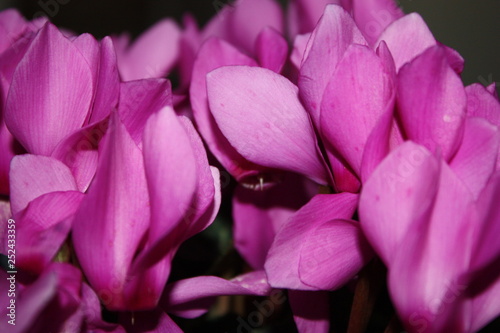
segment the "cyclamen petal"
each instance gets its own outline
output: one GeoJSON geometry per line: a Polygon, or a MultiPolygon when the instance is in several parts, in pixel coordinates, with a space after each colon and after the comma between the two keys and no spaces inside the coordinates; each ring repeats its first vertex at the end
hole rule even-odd
{"type": "MultiPolygon", "coordinates": [[[[350,219],[356,207],[357,199],[357,195],[349,193],[341,193],[339,194],[323,194],[317,195],[297,212],[294,215],[278,232],[268,254],[265,265],[265,269],[271,286],[278,288],[283,288],[299,290],[317,290],[322,288],[305,284],[301,279],[300,273],[303,267],[300,267],[302,252],[304,245],[317,228],[329,221],[337,219],[350,219]]],[[[346,280],[344,276],[337,276],[330,271],[322,273],[331,274],[332,282],[340,277],[341,282],[346,280]]],[[[339,272],[340,275],[345,272],[339,272]]],[[[304,251],[304,256],[307,255],[304,251]]]]}
{"type": "Polygon", "coordinates": [[[397,100],[399,114],[404,131],[409,139],[423,145],[433,152],[440,150],[445,160],[449,161],[456,152],[463,135],[463,125],[466,114],[466,95],[461,80],[448,64],[444,51],[441,47],[437,46],[428,49],[401,70],[398,74],[398,96],[397,100]]]}
{"type": "Polygon", "coordinates": [[[348,48],[325,89],[321,106],[321,134],[349,164],[356,174],[360,175],[362,157],[368,137],[382,114],[389,111],[394,107],[395,89],[392,75],[386,71],[381,59],[371,50],[367,46],[353,45],[348,48]]]}
{"type": "Polygon", "coordinates": [[[415,13],[411,13],[402,17],[390,24],[380,36],[375,45],[377,48],[383,40],[386,43],[394,58],[397,71],[399,71],[404,64],[409,62],[428,48],[437,44],[431,32],[419,14],[415,13]],[[413,42],[408,43],[409,39],[413,42]]]}
{"type": "Polygon", "coordinates": [[[207,88],[210,107],[220,129],[240,154],[254,163],[268,167],[297,172],[309,177],[319,183],[326,184],[329,178],[317,146],[315,133],[307,113],[302,106],[299,100],[297,87],[285,78],[269,70],[263,68],[239,66],[227,66],[213,71],[207,75],[207,88]]]}
{"type": "Polygon", "coordinates": [[[206,75],[211,71],[222,66],[239,65],[257,66],[256,62],[236,49],[230,44],[220,39],[212,38],[205,42],[198,54],[197,60],[194,65],[190,89],[190,99],[194,118],[196,122],[197,128],[210,150],[229,173],[239,181],[247,176],[256,174],[262,168],[247,160],[237,152],[224,136],[218,126],[209,108],[207,96],[206,75]]]}
{"type": "Polygon", "coordinates": [[[87,62],[75,46],[67,39],[48,22],[35,38],[15,71],[7,100],[5,115],[5,121],[10,131],[31,154],[50,155],[61,139],[79,128],[84,124],[90,109],[93,87],[92,73],[87,62]]]}
{"type": "Polygon", "coordinates": [[[360,197],[359,210],[360,222],[364,233],[372,246],[387,265],[391,263],[408,231],[411,226],[429,218],[437,191],[436,187],[439,177],[439,164],[433,156],[423,147],[409,141],[397,148],[377,167],[370,177],[364,184],[360,197]]]}
{"type": "Polygon", "coordinates": [[[319,124],[320,106],[324,91],[329,81],[344,53],[350,44],[356,44],[367,45],[366,41],[357,27],[352,18],[342,7],[335,5],[328,5],[326,8],[322,17],[315,29],[308,44],[309,51],[306,51],[307,55],[303,59],[298,82],[301,98],[317,127],[319,124]]]}
{"type": "Polygon", "coordinates": [[[104,139],[96,176],[83,201],[75,217],[72,235],[74,247],[83,271],[91,285],[106,304],[108,309],[127,309],[127,301],[124,297],[123,290],[130,265],[140,243],[149,226],[150,215],[149,210],[149,201],[142,154],[119,119],[118,114],[114,112],[111,119],[109,129],[104,139]],[[100,258],[100,265],[95,265],[95,258],[100,258]]]}
{"type": "Polygon", "coordinates": [[[27,206],[30,201],[44,194],[59,191],[76,191],[77,187],[75,180],[69,168],[61,162],[53,158],[35,155],[21,155],[13,158],[9,177],[11,184],[10,192],[11,194],[10,198],[12,213],[15,215],[27,206]]]}
{"type": "Polygon", "coordinates": [[[288,47],[287,42],[283,36],[275,30],[271,28],[266,28],[257,36],[255,50],[261,67],[267,68],[277,73],[280,72],[285,64],[288,53],[288,47]]]}

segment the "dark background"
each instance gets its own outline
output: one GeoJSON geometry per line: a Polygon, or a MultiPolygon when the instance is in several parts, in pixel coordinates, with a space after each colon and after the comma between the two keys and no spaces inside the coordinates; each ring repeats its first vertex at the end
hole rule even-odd
{"type": "MultiPolygon", "coordinates": [[[[185,12],[192,12],[199,23],[203,24],[216,13],[221,4],[231,0],[0,0],[0,9],[17,6],[28,19],[44,13],[58,26],[66,27],[79,33],[89,32],[98,37],[128,31],[135,36],[163,17],[174,17],[179,21],[185,12]]],[[[499,32],[500,14],[500,0],[401,0],[398,1],[406,13],[417,11],[422,15],[437,39],[443,43],[459,51],[466,60],[465,70],[462,76],[466,84],[480,82],[485,85],[500,81],[500,66],[498,62],[500,58],[500,36],[499,32]]]]}

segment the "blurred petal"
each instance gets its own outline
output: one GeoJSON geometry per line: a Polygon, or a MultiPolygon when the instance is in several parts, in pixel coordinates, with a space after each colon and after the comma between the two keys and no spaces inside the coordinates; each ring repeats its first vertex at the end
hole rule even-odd
{"type": "Polygon", "coordinates": [[[330,310],[329,293],[322,291],[311,291],[289,290],[288,295],[290,304],[294,317],[295,322],[299,333],[322,333],[320,332],[328,333],[330,326],[330,310]]]}
{"type": "Polygon", "coordinates": [[[289,218],[313,196],[312,191],[308,187],[315,187],[312,182],[306,183],[306,179],[300,176],[293,174],[285,174],[283,182],[277,184],[268,189],[261,191],[251,189],[247,189],[240,185],[235,190],[233,201],[233,216],[234,224],[233,229],[235,247],[250,266],[255,269],[262,269],[269,249],[274,239],[276,232],[289,218]]]}
{"type": "Polygon", "coordinates": [[[178,57],[180,30],[176,23],[171,19],[165,19],[160,21],[150,28],[144,33],[126,50],[124,54],[118,52],[118,65],[121,76],[124,81],[152,78],[160,78],[166,75],[175,63],[178,57]]]}
{"type": "Polygon", "coordinates": [[[356,207],[357,199],[356,195],[349,193],[343,193],[339,194],[333,194],[317,195],[297,212],[278,232],[272,245],[265,264],[265,268],[270,284],[276,288],[281,288],[303,290],[317,290],[318,288],[307,285],[300,279],[300,270],[301,252],[305,243],[318,227],[327,222],[336,219],[346,219],[351,218],[356,207]]]}
{"type": "Polygon", "coordinates": [[[320,106],[324,91],[331,77],[348,46],[354,43],[364,45],[366,45],[366,41],[356,26],[352,18],[342,7],[335,5],[328,5],[321,19],[315,29],[309,41],[310,49],[305,58],[303,59],[298,83],[301,97],[315,124],[319,125],[320,106]]]}
{"type": "Polygon", "coordinates": [[[306,48],[306,47],[311,36],[310,32],[309,34],[297,35],[294,41],[292,52],[290,56],[290,60],[297,70],[299,70],[301,66],[305,54],[306,48]]]}
{"type": "Polygon", "coordinates": [[[227,18],[227,23],[226,27],[228,40],[234,45],[238,45],[245,51],[250,54],[254,54],[254,46],[258,36],[264,28],[268,27],[273,29],[280,33],[284,32],[284,20],[282,10],[279,4],[271,0],[238,0],[234,5],[227,18]]]}
{"type": "Polygon", "coordinates": [[[12,213],[15,215],[27,206],[30,201],[44,194],[59,191],[72,191],[78,189],[73,176],[69,168],[61,162],[55,159],[49,157],[33,155],[20,155],[13,158],[11,165],[10,178],[10,190],[11,194],[10,198],[12,213]]]}
{"type": "Polygon", "coordinates": [[[404,15],[403,11],[398,6],[394,0],[353,0],[353,16],[356,23],[371,46],[375,43],[380,35],[385,29],[390,24],[404,15]]]}
{"type": "Polygon", "coordinates": [[[41,30],[31,44],[24,57],[19,64],[13,78],[6,106],[5,121],[10,131],[31,154],[50,155],[60,140],[82,126],[88,114],[92,97],[92,79],[90,69],[85,59],[72,43],[64,37],[55,27],[48,23],[41,30]]]}
{"type": "Polygon", "coordinates": [[[255,48],[258,61],[259,59],[260,66],[271,70],[277,73],[281,71],[286,61],[288,54],[288,44],[284,37],[274,29],[267,27],[258,35],[255,48]]]}
{"type": "Polygon", "coordinates": [[[301,173],[320,183],[326,184],[328,177],[317,147],[316,137],[307,113],[302,106],[299,100],[297,87],[285,78],[269,70],[262,68],[242,66],[228,66],[215,70],[207,75],[207,88],[211,110],[221,130],[235,148],[246,158],[254,163],[269,167],[301,173]]]}
{"type": "Polygon", "coordinates": [[[375,43],[376,47],[383,41],[387,44],[394,58],[397,71],[405,64],[409,62],[428,48],[437,44],[431,32],[419,14],[415,13],[411,13],[402,17],[390,24],[380,36],[377,42],[375,43]],[[407,42],[411,40],[411,44],[407,42]]]}
{"type": "Polygon", "coordinates": [[[442,48],[434,47],[429,49],[401,70],[398,76],[398,109],[404,131],[409,139],[423,145],[432,152],[441,150],[444,159],[449,160],[456,152],[463,135],[463,125],[466,113],[466,95],[460,77],[452,70],[447,61],[442,48]]]}

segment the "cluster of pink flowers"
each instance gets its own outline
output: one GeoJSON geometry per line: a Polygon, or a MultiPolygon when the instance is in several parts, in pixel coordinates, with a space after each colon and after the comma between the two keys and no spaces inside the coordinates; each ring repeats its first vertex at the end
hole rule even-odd
{"type": "Polygon", "coordinates": [[[131,43],[126,35],[96,40],[93,36],[60,30],[42,18],[29,22],[12,9],[0,13],[0,193],[4,198],[0,203],[0,253],[15,253],[15,326],[9,318],[9,269],[0,271],[0,332],[182,332],[167,313],[189,319],[204,314],[219,295],[272,296],[276,290],[285,290],[298,332],[329,332],[331,291],[360,282],[366,266],[379,260],[387,269],[387,289],[400,322],[408,332],[477,332],[500,314],[500,105],[495,86],[464,85],[459,77],[465,63],[458,53],[435,40],[422,18],[416,13],[405,15],[392,0],[292,0],[285,12],[275,0],[239,0],[223,8],[202,30],[189,15],[180,27],[170,18],[159,22],[131,43]],[[213,276],[197,276],[167,284],[175,255],[182,243],[210,226],[223,200],[232,200],[234,246],[250,269],[229,280],[213,276]],[[229,173],[237,183],[231,198],[221,196],[220,172],[229,173]],[[102,309],[118,314],[113,324],[101,318],[102,309]],[[9,237],[9,219],[15,221],[15,243],[9,237]],[[179,84],[173,88],[167,76],[176,71],[179,84]]]}

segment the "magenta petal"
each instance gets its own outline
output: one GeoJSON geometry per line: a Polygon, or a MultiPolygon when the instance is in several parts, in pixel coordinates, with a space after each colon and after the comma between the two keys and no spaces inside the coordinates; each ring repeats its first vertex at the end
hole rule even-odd
{"type": "Polygon", "coordinates": [[[214,118],[209,109],[207,96],[206,77],[207,73],[222,66],[229,65],[242,65],[257,66],[256,62],[252,59],[240,52],[228,43],[218,39],[213,38],[206,41],[200,50],[193,69],[193,74],[190,89],[190,97],[194,118],[199,131],[210,150],[229,173],[239,180],[249,174],[254,174],[259,167],[248,161],[239,154],[231,145],[221,132],[216,123],[214,118]]]}
{"type": "Polygon", "coordinates": [[[412,13],[402,17],[390,24],[380,36],[377,42],[375,43],[376,47],[383,41],[387,44],[394,58],[397,71],[406,63],[409,62],[428,48],[437,44],[431,32],[420,15],[416,13],[412,13]],[[411,40],[411,44],[407,42],[411,40]]]}
{"type": "Polygon", "coordinates": [[[314,195],[307,192],[317,192],[317,185],[296,174],[285,174],[283,181],[263,191],[257,191],[253,189],[247,189],[240,185],[235,190],[233,201],[233,209],[234,231],[233,229],[235,247],[242,256],[253,269],[262,269],[269,249],[274,239],[276,232],[288,219],[314,195]]]}
{"type": "Polygon", "coordinates": [[[479,270],[483,269],[487,266],[495,265],[494,272],[498,272],[496,268],[500,259],[500,245],[495,236],[500,232],[500,211],[498,208],[498,203],[500,199],[500,174],[498,171],[488,182],[485,188],[478,199],[478,209],[481,219],[481,224],[478,228],[478,234],[473,252],[473,258],[471,264],[472,270],[479,270]]]}
{"type": "Polygon", "coordinates": [[[151,208],[151,221],[147,238],[147,247],[135,261],[134,268],[148,266],[162,259],[164,255],[177,246],[182,242],[189,227],[197,181],[197,166],[189,137],[174,111],[171,107],[166,107],[150,117],[145,127],[143,142],[144,162],[151,208]]]}
{"type": "Polygon", "coordinates": [[[467,96],[467,115],[474,117],[480,117],[484,118],[494,125],[500,128],[500,104],[497,97],[493,94],[486,88],[479,83],[475,83],[466,87],[465,89],[467,96]]]}
{"type": "Polygon", "coordinates": [[[185,217],[185,222],[190,224],[189,235],[193,235],[203,230],[212,223],[219,209],[221,201],[220,174],[218,169],[209,165],[206,151],[202,141],[199,135],[190,120],[185,117],[180,117],[179,119],[189,137],[196,163],[197,185],[194,202],[191,205],[185,217]]]}
{"type": "Polygon", "coordinates": [[[255,67],[239,66],[228,66],[217,69],[207,75],[207,85],[210,107],[219,127],[226,137],[241,155],[253,162],[267,167],[281,169],[301,173],[317,182],[326,184],[328,177],[317,147],[316,136],[308,115],[299,101],[297,87],[285,78],[267,69],[255,67]]]}
{"type": "MultiPolygon", "coordinates": [[[[23,290],[21,299],[21,291],[17,290],[18,296],[15,305],[17,310],[16,317],[24,316],[25,320],[15,320],[16,325],[12,325],[8,323],[8,315],[9,311],[7,308],[10,304],[10,299],[4,291],[1,300],[1,310],[0,314],[4,320],[0,321],[0,330],[3,332],[12,332],[17,333],[28,332],[31,326],[38,316],[52,299],[57,290],[57,276],[52,271],[48,271],[41,276],[31,285],[23,290]]],[[[12,276],[6,273],[3,269],[0,272],[1,289],[5,291],[9,290],[10,281],[6,279],[12,276]]],[[[21,286],[17,283],[17,287],[21,286]]]]}
{"type": "Polygon", "coordinates": [[[108,127],[108,118],[102,121],[85,127],[65,138],[55,149],[52,154],[52,157],[56,158],[66,164],[71,170],[75,178],[78,189],[82,192],[86,192],[96,172],[98,160],[98,146],[101,140],[104,136],[108,127]]]}
{"type": "Polygon", "coordinates": [[[436,46],[426,51],[409,64],[401,69],[398,76],[398,110],[405,133],[409,139],[425,146],[432,152],[440,150],[445,160],[449,160],[456,152],[463,134],[463,125],[466,113],[466,95],[460,78],[450,67],[445,56],[444,51],[441,47],[436,46]]]}
{"type": "Polygon", "coordinates": [[[356,207],[357,199],[357,195],[349,193],[336,194],[316,195],[311,201],[300,209],[278,232],[269,252],[265,265],[265,269],[270,283],[273,287],[278,288],[305,290],[315,290],[319,289],[305,284],[301,281],[299,268],[301,259],[301,252],[306,241],[318,227],[327,222],[336,219],[350,219],[356,207]]]}
{"type": "Polygon", "coordinates": [[[391,263],[411,225],[418,223],[429,218],[437,190],[436,185],[439,179],[439,164],[433,156],[423,147],[408,141],[397,148],[378,166],[363,186],[360,198],[359,211],[361,226],[369,242],[386,264],[391,263]]]}
{"type": "MultiPolygon", "coordinates": [[[[470,263],[470,252],[477,223],[474,215],[473,200],[468,190],[460,180],[446,164],[442,162],[439,182],[433,183],[440,185],[431,217],[417,221],[410,226],[406,234],[401,240],[400,246],[393,249],[393,261],[390,266],[388,280],[391,297],[405,326],[410,327],[413,318],[420,317],[427,320],[430,332],[450,332],[461,331],[458,327],[463,327],[466,317],[460,314],[458,307],[460,298],[456,296],[461,294],[467,286],[458,278],[467,271],[470,263]]],[[[402,222],[397,218],[392,220],[392,224],[396,225],[402,222]]],[[[403,196],[405,191],[399,191],[399,197],[403,196]]],[[[421,169],[426,168],[422,164],[421,169]]]]}
{"type": "Polygon", "coordinates": [[[120,117],[135,143],[141,147],[143,133],[147,121],[151,115],[157,112],[166,106],[172,106],[172,101],[171,82],[165,79],[146,79],[142,80],[132,81],[122,83],[120,89],[120,100],[118,110],[120,117]]]}
{"type": "Polygon", "coordinates": [[[268,283],[264,271],[256,271],[238,276],[231,280],[227,280],[213,276],[200,276],[183,280],[177,281],[166,286],[161,302],[161,306],[168,312],[186,318],[193,318],[204,314],[213,303],[218,296],[229,295],[250,295],[265,296],[271,294],[271,288],[268,283]]]}
{"type": "Polygon", "coordinates": [[[277,73],[281,71],[286,61],[288,53],[288,44],[284,37],[274,29],[267,27],[258,36],[255,48],[259,62],[261,67],[267,68],[277,73]]]}
{"type": "Polygon", "coordinates": [[[394,104],[395,92],[392,74],[386,71],[380,58],[368,47],[357,45],[353,45],[348,48],[326,87],[321,106],[321,115],[320,120],[322,137],[329,142],[358,175],[360,174],[361,162],[366,143],[369,136],[382,114],[391,110],[394,104]]]}
{"type": "Polygon", "coordinates": [[[357,25],[363,33],[370,45],[374,44],[380,35],[385,29],[390,24],[404,15],[403,11],[398,6],[394,0],[353,0],[353,16],[357,25]]]}
{"type": "MultiPolygon", "coordinates": [[[[0,119],[0,152],[1,150],[0,159],[0,195],[9,195],[9,176],[10,164],[12,159],[15,155],[15,142],[13,137],[8,130],[4,123],[0,119]]],[[[1,118],[1,111],[0,116],[1,118]]]]}
{"type": "Polygon", "coordinates": [[[116,55],[112,41],[110,37],[105,37],[100,44],[100,48],[99,69],[96,78],[96,85],[93,104],[92,113],[90,117],[89,123],[92,124],[100,121],[107,117],[117,106],[120,95],[120,80],[118,72],[116,55]]]}
{"type": "MultiPolygon", "coordinates": [[[[35,199],[19,214],[15,216],[17,232],[23,236],[18,238],[16,245],[16,267],[34,273],[40,274],[45,267],[50,263],[65,240],[70,230],[72,223],[72,218],[84,196],[81,192],[73,191],[66,192],[54,192],[43,195],[35,199]]],[[[8,253],[6,249],[4,253],[8,253]]]]}
{"type": "Polygon", "coordinates": [[[461,145],[456,154],[451,161],[450,166],[460,179],[465,183],[475,199],[479,196],[481,192],[493,173],[496,169],[497,157],[500,144],[500,133],[498,128],[492,125],[484,119],[478,118],[468,118],[465,122],[464,136],[461,145]]]}
{"type": "Polygon", "coordinates": [[[168,19],[164,19],[157,23],[138,38],[123,54],[119,52],[118,62],[119,70],[123,80],[126,81],[150,78],[159,78],[165,76],[175,63],[179,55],[178,52],[179,46],[180,30],[175,21],[168,19]]]}
{"type": "Polygon", "coordinates": [[[109,309],[122,309],[125,303],[123,292],[124,284],[127,278],[128,271],[141,240],[149,225],[149,204],[146,181],[144,171],[142,153],[135,144],[115,112],[113,112],[108,132],[103,141],[96,175],[75,217],[72,235],[75,250],[82,268],[91,285],[109,309]],[[100,265],[95,264],[95,259],[99,258],[100,265]]]}
{"type": "Polygon", "coordinates": [[[290,304],[294,317],[295,322],[299,333],[328,333],[330,326],[330,296],[328,292],[322,291],[311,291],[289,290],[288,295],[290,304]]]}
{"type": "Polygon", "coordinates": [[[0,53],[2,53],[7,49],[27,31],[28,25],[26,21],[22,15],[15,9],[6,9],[0,12],[0,53]]]}
{"type": "Polygon", "coordinates": [[[320,106],[324,91],[338,63],[348,47],[352,43],[366,45],[366,41],[356,26],[352,18],[342,7],[335,5],[328,5],[323,15],[313,33],[309,42],[310,46],[307,56],[303,59],[298,83],[300,90],[301,97],[315,124],[319,125],[320,106]]]}
{"type": "Polygon", "coordinates": [[[303,283],[320,290],[334,290],[341,287],[354,277],[369,260],[373,257],[373,253],[361,230],[358,222],[350,220],[344,220],[336,219],[324,223],[316,227],[304,241],[300,252],[299,273],[300,279],[303,283]]]}
{"type": "Polygon", "coordinates": [[[272,0],[238,0],[227,16],[227,22],[225,27],[227,32],[227,39],[234,45],[238,45],[249,54],[253,54],[254,46],[258,36],[264,28],[269,27],[280,33],[284,32],[284,22],[283,13],[278,3],[272,0]]]}
{"type": "Polygon", "coordinates": [[[77,186],[69,168],[61,162],[55,159],[49,157],[33,155],[20,155],[13,158],[11,165],[10,178],[10,197],[12,213],[16,214],[27,206],[30,201],[44,194],[59,191],[70,191],[77,190],[77,186]]]}
{"type": "Polygon", "coordinates": [[[293,0],[288,3],[288,15],[289,35],[294,36],[298,34],[310,33],[316,26],[324,12],[327,5],[332,4],[339,4],[344,0],[317,0],[313,1],[307,0],[293,0]]]}
{"type": "Polygon", "coordinates": [[[90,69],[85,59],[73,44],[68,40],[51,24],[46,24],[34,39],[24,57],[19,64],[13,78],[7,101],[5,116],[5,121],[10,131],[30,153],[45,155],[50,155],[60,140],[82,126],[88,114],[92,97],[93,83],[90,69]]]}
{"type": "Polygon", "coordinates": [[[299,70],[301,66],[303,59],[305,55],[306,48],[311,37],[311,36],[310,32],[309,34],[297,35],[294,41],[292,52],[290,56],[290,60],[297,70],[299,70]]]}

